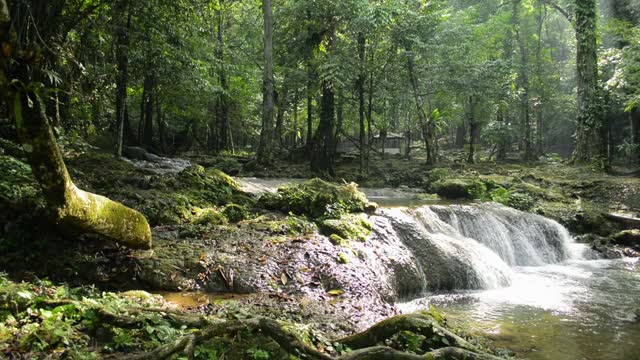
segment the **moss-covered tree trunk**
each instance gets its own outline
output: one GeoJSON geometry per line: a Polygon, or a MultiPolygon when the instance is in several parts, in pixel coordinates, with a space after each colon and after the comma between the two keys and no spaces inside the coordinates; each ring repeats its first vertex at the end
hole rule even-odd
{"type": "Polygon", "coordinates": [[[576,143],[572,158],[572,163],[588,163],[595,160],[606,161],[606,148],[603,134],[606,133],[606,128],[603,124],[602,108],[598,88],[597,41],[597,0],[575,0],[575,26],[577,45],[577,116],[576,143]]]}
{"type": "Polygon", "coordinates": [[[78,189],[71,180],[51,128],[43,111],[43,105],[37,94],[15,92],[12,108],[15,117],[19,138],[28,157],[35,176],[42,188],[45,198],[59,225],[68,230],[84,233],[94,233],[131,248],[147,249],[151,247],[151,235],[150,228],[144,216],[140,213],[108,198],[78,189]]]}
{"type": "Polygon", "coordinates": [[[84,233],[95,233],[129,247],[147,249],[151,247],[151,233],[149,225],[142,214],[110,199],[78,189],[71,180],[45,111],[45,106],[38,94],[41,88],[37,79],[40,72],[38,59],[47,58],[36,48],[29,48],[30,51],[16,52],[18,39],[24,39],[24,34],[19,34],[12,27],[13,22],[6,1],[0,0],[0,42],[4,50],[0,54],[0,89],[12,118],[15,122],[19,138],[35,176],[42,188],[44,197],[56,220],[63,228],[84,233]]]}

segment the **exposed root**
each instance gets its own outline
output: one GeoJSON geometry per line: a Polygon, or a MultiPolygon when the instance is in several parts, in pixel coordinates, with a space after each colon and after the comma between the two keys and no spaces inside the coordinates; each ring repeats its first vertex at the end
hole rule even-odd
{"type": "Polygon", "coordinates": [[[287,329],[275,320],[264,318],[258,318],[243,320],[232,320],[214,324],[143,354],[137,354],[124,358],[130,360],[150,360],[165,359],[175,354],[181,353],[189,359],[193,359],[195,346],[210,339],[226,335],[233,335],[243,331],[262,335],[270,338],[288,353],[301,359],[318,360],[369,360],[390,359],[407,360],[430,359],[471,360],[498,360],[499,358],[482,352],[463,339],[437,324],[434,320],[421,313],[398,316],[384,321],[363,332],[338,341],[357,349],[345,355],[334,357],[324,353],[305,343],[294,333],[287,329]],[[411,331],[427,336],[444,336],[453,346],[437,349],[422,355],[418,355],[399,351],[389,347],[381,346],[376,346],[376,344],[389,338],[401,331],[411,331]]]}
{"type": "Polygon", "coordinates": [[[338,342],[343,344],[353,349],[358,349],[375,346],[377,344],[389,339],[401,331],[409,331],[430,338],[435,336],[439,336],[447,340],[448,344],[455,347],[465,349],[474,352],[480,351],[467,341],[440,325],[431,317],[424,313],[414,313],[406,315],[400,315],[381,321],[363,332],[338,340],[338,342]]]}

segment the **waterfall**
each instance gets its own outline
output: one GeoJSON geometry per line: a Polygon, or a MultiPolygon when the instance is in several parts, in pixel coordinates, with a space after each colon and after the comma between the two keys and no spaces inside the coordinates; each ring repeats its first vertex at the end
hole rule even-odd
{"type": "Polygon", "coordinates": [[[570,246],[573,241],[566,229],[556,222],[538,215],[530,214],[492,203],[470,205],[424,206],[413,209],[409,208],[395,208],[381,209],[371,219],[374,226],[374,240],[393,239],[393,244],[400,244],[413,254],[416,264],[413,268],[423,273],[424,284],[400,284],[399,293],[410,293],[410,287],[435,290],[462,289],[486,289],[510,286],[513,266],[536,266],[563,261],[571,256],[570,246]]]}
{"type": "Polygon", "coordinates": [[[560,262],[569,258],[569,245],[572,241],[571,236],[565,228],[556,222],[538,215],[523,212],[495,203],[486,203],[467,206],[454,205],[448,206],[435,206],[431,207],[441,220],[452,226],[462,235],[476,240],[488,247],[510,266],[536,266],[560,262]]]}

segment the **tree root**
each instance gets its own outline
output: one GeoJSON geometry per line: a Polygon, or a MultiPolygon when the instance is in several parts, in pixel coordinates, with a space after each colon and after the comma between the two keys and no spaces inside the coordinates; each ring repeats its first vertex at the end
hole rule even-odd
{"type": "Polygon", "coordinates": [[[373,346],[390,338],[402,331],[410,331],[416,334],[422,335],[428,338],[439,336],[445,339],[449,345],[475,352],[479,351],[476,347],[454,333],[438,324],[433,318],[426,314],[418,312],[412,314],[395,316],[382,321],[376,324],[363,332],[338,340],[338,342],[347,346],[353,349],[359,349],[373,346]]]}
{"type": "Polygon", "coordinates": [[[421,313],[402,315],[384,321],[361,333],[338,341],[346,345],[350,344],[355,350],[345,355],[334,357],[324,353],[305,343],[294,333],[283,326],[278,321],[265,318],[256,318],[244,320],[232,320],[214,324],[159,347],[150,352],[142,354],[135,354],[124,358],[128,360],[152,360],[165,359],[175,354],[181,353],[189,359],[193,359],[195,345],[216,337],[236,334],[243,331],[260,334],[270,338],[288,353],[302,359],[315,360],[380,360],[384,359],[403,360],[434,359],[463,360],[499,360],[499,358],[482,352],[463,339],[437,324],[434,320],[421,313]],[[427,336],[439,335],[447,338],[454,346],[437,349],[422,355],[418,355],[399,351],[389,347],[381,346],[376,346],[376,344],[389,338],[401,331],[411,331],[427,336]]]}

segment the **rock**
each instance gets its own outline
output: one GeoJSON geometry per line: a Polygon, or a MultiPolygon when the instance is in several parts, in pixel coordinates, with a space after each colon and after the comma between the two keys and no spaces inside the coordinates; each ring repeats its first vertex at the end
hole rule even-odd
{"type": "Polygon", "coordinates": [[[365,194],[358,190],[357,184],[353,183],[338,185],[318,179],[313,179],[303,183],[286,186],[279,188],[276,194],[268,193],[261,196],[257,204],[265,209],[281,211],[285,213],[291,212],[298,215],[308,215],[313,218],[324,217],[330,217],[334,218],[339,217],[342,213],[357,212],[362,212],[368,201],[365,194]]]}
{"type": "Polygon", "coordinates": [[[374,214],[378,208],[379,206],[377,203],[373,202],[367,202],[364,206],[364,212],[366,212],[368,214],[374,214]]]}
{"type": "Polygon", "coordinates": [[[435,182],[432,186],[436,193],[443,198],[452,199],[473,199],[481,197],[487,190],[485,184],[478,180],[466,179],[445,179],[435,182]]]}
{"type": "Polygon", "coordinates": [[[640,229],[635,229],[631,230],[625,230],[620,232],[616,234],[611,237],[612,242],[619,245],[630,246],[640,246],[640,229]]]}

